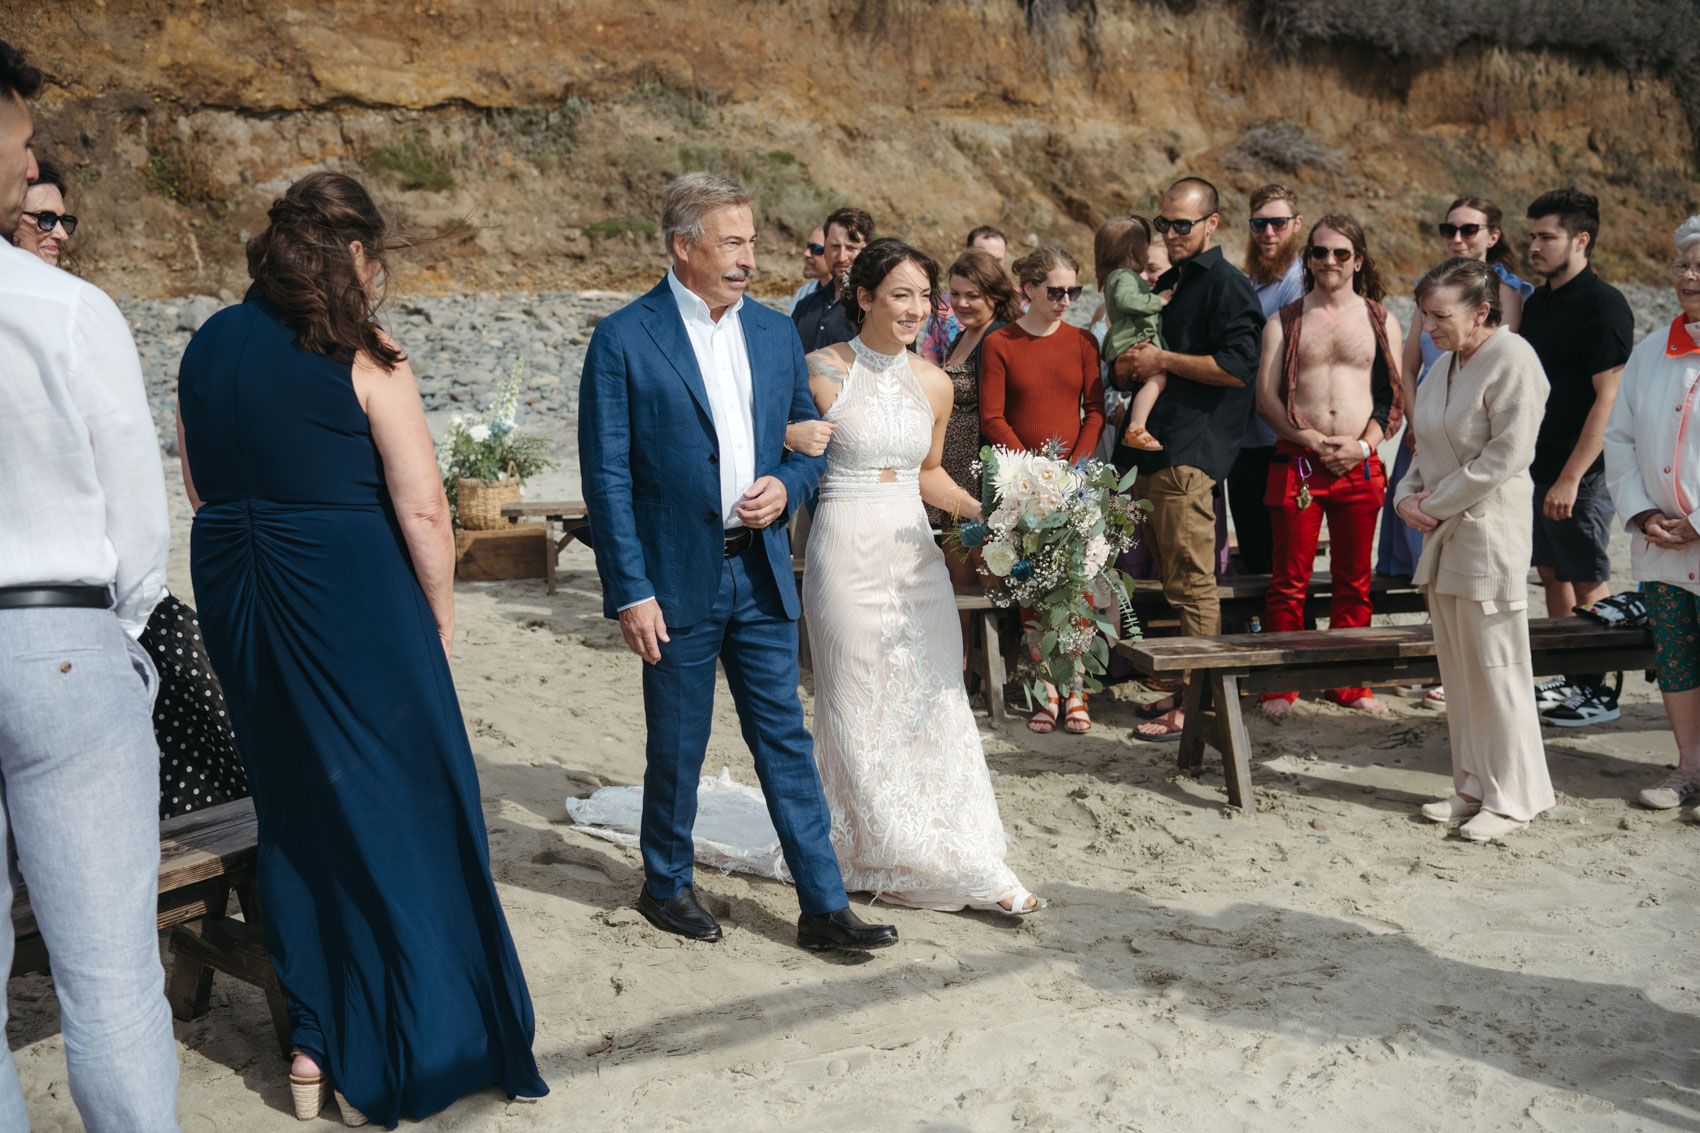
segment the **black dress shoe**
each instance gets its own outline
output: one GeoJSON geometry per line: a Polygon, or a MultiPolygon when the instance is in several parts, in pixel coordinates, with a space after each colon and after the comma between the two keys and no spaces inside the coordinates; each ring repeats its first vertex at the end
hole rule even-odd
{"type": "Polygon", "coordinates": [[[658,901],[649,894],[646,887],[641,891],[636,908],[653,925],[661,930],[699,941],[714,942],[722,938],[722,929],[712,916],[698,903],[693,887],[687,885],[671,900],[658,901]]]}
{"type": "Polygon", "coordinates": [[[800,915],[798,923],[798,943],[802,948],[813,951],[823,951],[832,949],[865,950],[886,947],[898,942],[896,926],[864,922],[847,906],[823,916],[800,915]]]}

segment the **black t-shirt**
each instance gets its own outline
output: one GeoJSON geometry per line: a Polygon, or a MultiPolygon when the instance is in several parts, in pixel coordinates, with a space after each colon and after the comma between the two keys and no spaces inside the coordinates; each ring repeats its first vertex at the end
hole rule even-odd
{"type": "MultiPolygon", "coordinates": [[[[1539,431],[1531,475],[1541,485],[1554,483],[1569,459],[1596,400],[1593,376],[1623,366],[1631,353],[1634,324],[1631,311],[1621,292],[1603,281],[1587,266],[1579,275],[1555,291],[1549,284],[1539,287],[1525,304],[1519,333],[1536,351],[1550,384],[1545,416],[1539,431]]],[[[1603,469],[1603,455],[1589,468],[1589,474],[1603,469]]]]}
{"type": "Polygon", "coordinates": [[[842,306],[834,297],[834,290],[829,287],[821,287],[800,301],[792,317],[798,329],[805,354],[833,345],[850,341],[857,336],[857,330],[842,306]]]}
{"type": "Polygon", "coordinates": [[[1149,429],[1165,447],[1159,452],[1141,452],[1118,445],[1113,458],[1118,468],[1137,464],[1143,473],[1178,466],[1195,466],[1217,481],[1225,479],[1239,452],[1254,395],[1264,318],[1258,296],[1246,276],[1223,257],[1220,248],[1210,248],[1166,273],[1153,287],[1158,292],[1174,287],[1174,295],[1162,314],[1162,331],[1167,350],[1178,354],[1211,356],[1222,369],[1245,383],[1237,388],[1204,385],[1171,374],[1149,417],[1149,429]]]}

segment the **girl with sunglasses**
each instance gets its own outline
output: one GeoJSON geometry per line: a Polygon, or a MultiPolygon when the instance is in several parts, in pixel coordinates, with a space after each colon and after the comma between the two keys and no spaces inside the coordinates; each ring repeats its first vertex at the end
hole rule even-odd
{"type": "MultiPolygon", "coordinates": [[[[1057,244],[1043,244],[1014,265],[1013,272],[1029,307],[1021,318],[984,338],[980,377],[980,429],[988,444],[1018,451],[1038,451],[1055,440],[1063,457],[1072,462],[1092,457],[1104,423],[1104,394],[1098,346],[1090,333],[1063,320],[1081,293],[1078,262],[1057,244]]],[[[1064,727],[1077,735],[1091,729],[1084,691],[1078,687],[1069,692],[1064,727]]],[[[1035,733],[1053,732],[1059,716],[1059,695],[1054,687],[1046,686],[1047,700],[1027,723],[1035,733]]]]}
{"type": "MultiPolygon", "coordinates": [[[[1535,287],[1514,274],[1516,259],[1501,229],[1502,211],[1494,201],[1483,196],[1467,195],[1454,200],[1436,229],[1447,257],[1458,257],[1487,262],[1497,279],[1503,325],[1514,332],[1518,330],[1524,300],[1533,293],[1535,287]]],[[[1382,517],[1376,574],[1410,578],[1421,552],[1421,537],[1395,514],[1392,505],[1397,486],[1411,464],[1412,454],[1408,443],[1398,451],[1388,485],[1388,502],[1382,517]]],[[[1400,371],[1406,384],[1403,393],[1405,405],[1413,405],[1417,388],[1440,353],[1427,332],[1409,334],[1405,341],[1400,371]]],[[[1428,699],[1438,704],[1445,699],[1439,690],[1431,690],[1428,699]]]]}
{"type": "Polygon", "coordinates": [[[37,256],[50,265],[62,266],[67,244],[77,225],[77,217],[65,214],[67,192],[63,174],[57,166],[48,160],[39,159],[39,175],[28,187],[24,200],[22,218],[12,238],[16,246],[37,256]]]}

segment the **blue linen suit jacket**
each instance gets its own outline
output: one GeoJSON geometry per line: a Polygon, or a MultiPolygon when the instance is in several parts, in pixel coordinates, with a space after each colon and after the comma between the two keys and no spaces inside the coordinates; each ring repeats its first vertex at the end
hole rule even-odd
{"type": "MultiPolygon", "coordinates": [[[[604,591],[604,616],[616,619],[619,608],[654,596],[669,626],[689,626],[710,614],[718,593],[724,554],[717,437],[704,381],[677,305],[665,278],[648,293],[599,322],[593,334],[581,377],[578,433],[583,492],[593,534],[595,559],[604,591]]],[[[786,523],[792,510],[815,490],[826,462],[783,450],[787,423],[818,418],[799,337],[792,320],[748,297],[738,311],[749,357],[757,477],[773,475],[786,485],[787,511],[759,533],[785,613],[794,620],[801,614],[786,523]]]]}

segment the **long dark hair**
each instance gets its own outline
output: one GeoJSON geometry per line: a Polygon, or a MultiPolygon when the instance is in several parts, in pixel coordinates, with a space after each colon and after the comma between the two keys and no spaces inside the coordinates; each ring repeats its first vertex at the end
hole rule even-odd
{"type": "Polygon", "coordinates": [[[1486,250],[1486,263],[1499,264],[1515,275],[1518,270],[1516,256],[1503,230],[1502,223],[1503,216],[1501,208],[1491,199],[1478,195],[1466,195],[1456,199],[1447,208],[1446,215],[1459,208],[1468,208],[1482,213],[1489,229],[1497,235],[1495,242],[1486,250]]]}
{"type": "Polygon", "coordinates": [[[352,177],[334,172],[315,172],[292,184],[268,211],[269,226],[247,243],[248,269],[262,297],[278,309],[302,349],[351,362],[357,354],[364,352],[389,371],[406,356],[381,334],[374,316],[383,296],[371,297],[356,271],[349,245],[358,239],[368,263],[377,265],[387,285],[386,239],[389,226],[366,189],[352,177]]]}
{"type": "Polygon", "coordinates": [[[860,328],[865,317],[859,302],[859,293],[865,289],[872,297],[881,282],[903,262],[911,262],[921,269],[928,281],[930,302],[936,303],[939,292],[939,270],[937,262],[925,253],[894,237],[876,239],[865,246],[857,256],[849,272],[848,282],[840,301],[854,325],[860,328]]]}
{"type": "Polygon", "coordinates": [[[958,256],[948,269],[948,276],[964,278],[974,285],[992,305],[994,322],[1014,322],[1021,317],[1022,311],[1013,279],[1000,261],[989,253],[979,249],[971,249],[958,256]]]}
{"type": "MultiPolygon", "coordinates": [[[[1344,214],[1329,214],[1320,219],[1311,229],[1307,244],[1314,244],[1315,234],[1319,229],[1326,228],[1347,238],[1357,256],[1361,258],[1362,266],[1353,276],[1353,288],[1359,295],[1378,303],[1384,298],[1385,290],[1377,268],[1367,249],[1367,239],[1364,229],[1355,218],[1344,214]]],[[[1314,278],[1310,267],[1308,247],[1304,253],[1304,287],[1307,292],[1314,287],[1314,278]]]]}

